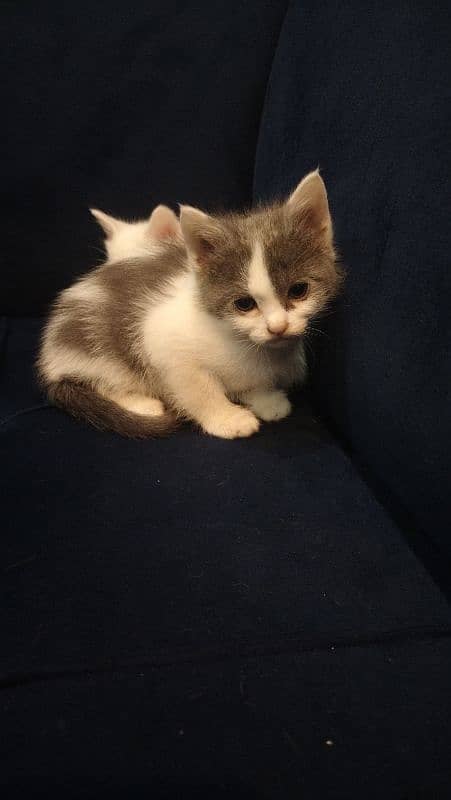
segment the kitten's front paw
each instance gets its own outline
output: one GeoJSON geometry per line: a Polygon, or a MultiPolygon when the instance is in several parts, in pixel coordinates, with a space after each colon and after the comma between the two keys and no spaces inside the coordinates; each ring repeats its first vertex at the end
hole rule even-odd
{"type": "Polygon", "coordinates": [[[258,417],[262,420],[267,422],[280,420],[289,415],[291,411],[291,404],[283,391],[277,390],[271,391],[255,393],[249,400],[249,405],[258,417]]]}
{"type": "Polygon", "coordinates": [[[211,435],[227,439],[231,439],[250,436],[258,431],[259,427],[259,422],[255,415],[249,410],[240,406],[236,406],[226,412],[219,413],[215,418],[203,426],[204,430],[211,435]]]}

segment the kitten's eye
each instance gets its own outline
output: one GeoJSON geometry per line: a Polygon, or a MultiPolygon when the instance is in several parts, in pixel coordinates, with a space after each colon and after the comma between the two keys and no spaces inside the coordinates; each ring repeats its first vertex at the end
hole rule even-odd
{"type": "Polygon", "coordinates": [[[235,307],[239,310],[243,312],[248,312],[256,307],[256,303],[254,299],[250,296],[244,296],[237,299],[234,303],[235,307]]]}
{"type": "Polygon", "coordinates": [[[306,282],[300,282],[292,285],[288,292],[288,296],[292,299],[304,299],[307,295],[309,288],[309,284],[306,282]]]}

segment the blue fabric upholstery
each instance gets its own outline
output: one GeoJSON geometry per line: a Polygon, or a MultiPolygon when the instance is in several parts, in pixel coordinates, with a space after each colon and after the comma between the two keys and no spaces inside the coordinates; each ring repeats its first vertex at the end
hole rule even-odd
{"type": "Polygon", "coordinates": [[[340,765],[325,740],[342,741],[348,760],[370,717],[369,745],[360,743],[341,779],[350,792],[375,770],[373,746],[387,765],[374,783],[374,798],[397,778],[406,789],[415,781],[426,790],[443,784],[449,764],[439,757],[437,774],[429,775],[435,753],[432,742],[418,765],[416,737],[427,706],[431,742],[440,739],[450,707],[442,691],[449,671],[451,612],[447,603],[346,455],[299,396],[295,415],[283,424],[269,425],[254,439],[231,443],[203,437],[188,427],[164,441],[134,442],[86,428],[44,402],[29,381],[41,321],[9,320],[2,381],[11,388],[0,440],[6,471],[4,478],[2,554],[4,598],[1,609],[4,642],[0,678],[8,699],[11,759],[2,779],[26,795],[28,776],[38,774],[41,791],[73,773],[75,791],[98,791],[97,782],[119,791],[106,765],[113,758],[118,777],[139,797],[140,785],[157,793],[161,784],[174,798],[184,784],[192,791],[241,791],[243,797],[263,796],[268,784],[275,799],[278,779],[290,799],[302,790],[331,791],[340,765]],[[24,769],[22,721],[27,704],[33,708],[26,723],[28,742],[33,740],[47,702],[45,732],[38,749],[28,746],[24,769]],[[395,730],[404,743],[391,751],[379,728],[395,730]],[[66,752],[56,772],[51,771],[48,751],[54,754],[66,752]],[[173,740],[177,749],[186,729],[188,745],[179,753],[168,752],[173,740]],[[86,745],[82,720],[91,726],[95,744],[86,745]],[[127,754],[134,740],[138,749],[129,763],[127,754]],[[358,757],[360,764],[357,779],[350,766],[358,757]],[[151,766],[144,757],[145,747],[151,748],[151,766]],[[207,762],[198,759],[198,751],[210,753],[207,762]],[[407,669],[407,688],[398,696],[407,669]],[[418,706],[415,692],[425,696],[418,706]]]}
{"type": "Polygon", "coordinates": [[[38,6],[9,4],[2,32],[7,71],[3,83],[10,135],[4,174],[8,195],[0,322],[1,589],[0,718],[2,798],[215,798],[277,800],[448,800],[450,783],[451,649],[450,569],[444,553],[449,545],[449,198],[445,164],[450,145],[445,133],[446,39],[450,29],[446,5],[290,2],[282,2],[80,3],[73,7],[50,1],[38,6]],[[293,416],[248,440],[228,442],[202,436],[187,425],[167,440],[133,442],[83,426],[47,404],[34,382],[33,365],[45,308],[57,290],[90,265],[99,236],[85,209],[92,203],[124,216],[142,214],[158,201],[238,206],[251,202],[254,159],[256,200],[289,190],[302,174],[319,162],[327,182],[348,278],[341,304],[318,327],[328,334],[312,338],[312,392],[295,395],[293,416]]]}
{"type": "MultiPolygon", "coordinates": [[[[267,647],[269,642],[298,639],[316,646],[343,640],[366,639],[413,630],[436,633],[451,621],[450,610],[340,447],[299,400],[296,413],[284,423],[266,425],[261,435],[248,440],[230,442],[201,436],[189,427],[163,441],[131,441],[81,425],[54,407],[34,407],[3,422],[2,443],[7,452],[24,453],[9,465],[3,509],[7,520],[4,582],[11,605],[2,609],[11,623],[11,645],[2,657],[7,673],[60,669],[117,659],[119,652],[139,661],[182,650],[226,652],[237,644],[251,650],[267,647]],[[33,639],[43,620],[51,618],[52,624],[33,639]],[[23,620],[21,626],[15,625],[16,614],[23,620]]],[[[24,322],[15,324],[23,332],[24,322]]]]}
{"type": "Polygon", "coordinates": [[[450,518],[451,364],[450,266],[451,237],[449,52],[450,12],[449,3],[423,4],[358,3],[348,1],[327,3],[295,2],[290,5],[275,58],[260,137],[256,171],[256,196],[267,198],[289,189],[300,175],[319,164],[329,188],[338,246],[347,270],[346,288],[339,312],[318,325],[329,336],[318,336],[314,374],[317,405],[380,485],[383,496],[408,529],[419,528],[449,556],[451,552],[450,518]]]}
{"type": "Polygon", "coordinates": [[[177,664],[124,666],[24,684],[3,690],[3,723],[11,733],[8,748],[8,796],[42,798],[62,796],[72,799],[101,797],[168,800],[212,800],[250,800],[314,798],[322,800],[400,798],[447,800],[449,793],[449,669],[451,650],[449,640],[332,648],[303,652],[299,647],[264,658],[238,656],[235,650],[225,659],[181,659],[177,664]],[[18,794],[11,794],[12,783],[18,794]]]}
{"type": "Polygon", "coordinates": [[[94,205],[119,217],[146,216],[157,203],[196,203],[210,207],[250,204],[255,150],[267,79],[287,0],[234,0],[226,5],[220,0],[205,2],[167,0],[124,2],[116,0],[80,0],[74,5],[51,0],[32,9],[30,4],[10,3],[0,33],[2,52],[6,53],[2,84],[2,107],[9,110],[3,122],[5,140],[2,169],[3,187],[7,201],[3,210],[1,313],[18,315],[42,313],[57,292],[99,260],[99,229],[87,210],[94,205]]]}

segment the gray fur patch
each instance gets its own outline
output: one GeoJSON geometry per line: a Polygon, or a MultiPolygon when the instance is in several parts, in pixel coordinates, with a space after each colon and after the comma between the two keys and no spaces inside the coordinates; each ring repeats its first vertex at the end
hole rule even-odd
{"type": "Polygon", "coordinates": [[[247,274],[249,262],[252,254],[252,242],[249,237],[241,215],[229,214],[215,218],[219,222],[222,235],[215,244],[198,273],[199,295],[202,303],[209,311],[218,316],[223,316],[229,309],[230,304],[238,297],[247,293],[247,274]]]}
{"type": "Polygon", "coordinates": [[[261,208],[247,214],[225,214],[213,218],[217,223],[223,234],[215,244],[199,271],[200,298],[208,309],[219,316],[224,316],[233,311],[233,301],[248,292],[247,286],[249,265],[256,240],[261,242],[270,279],[283,306],[289,305],[288,290],[293,284],[313,278],[318,305],[323,304],[335,296],[341,284],[341,274],[336,264],[335,254],[312,229],[307,215],[294,221],[288,217],[283,205],[277,203],[271,207],[261,208]]]}
{"type": "Polygon", "coordinates": [[[186,253],[183,244],[169,242],[157,256],[129,259],[100,266],[81,280],[86,288],[87,300],[72,296],[70,290],[61,294],[48,321],[54,326],[54,343],[81,351],[90,356],[104,355],[122,359],[129,368],[142,374],[149,366],[139,356],[137,345],[137,331],[142,313],[141,300],[148,304],[161,298],[169,288],[172,280],[186,268],[186,253]],[[101,295],[104,299],[97,303],[89,301],[89,286],[95,299],[97,287],[102,290],[101,295]]]}

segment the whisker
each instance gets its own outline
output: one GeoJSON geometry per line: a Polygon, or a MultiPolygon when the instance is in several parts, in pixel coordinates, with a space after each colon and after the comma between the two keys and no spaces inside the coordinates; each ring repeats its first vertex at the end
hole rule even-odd
{"type": "Polygon", "coordinates": [[[309,324],[307,329],[307,333],[311,332],[316,334],[320,334],[330,339],[331,338],[329,334],[325,332],[320,329],[313,326],[309,324]]]}
{"type": "Polygon", "coordinates": [[[91,245],[89,250],[93,250],[100,254],[103,257],[105,257],[105,250],[100,247],[95,245],[91,245]]]}
{"type": "Polygon", "coordinates": [[[304,338],[304,344],[309,353],[311,357],[310,361],[311,361],[312,365],[316,363],[316,354],[312,345],[311,342],[309,342],[307,338],[304,338]]]}

